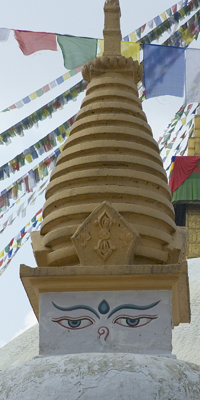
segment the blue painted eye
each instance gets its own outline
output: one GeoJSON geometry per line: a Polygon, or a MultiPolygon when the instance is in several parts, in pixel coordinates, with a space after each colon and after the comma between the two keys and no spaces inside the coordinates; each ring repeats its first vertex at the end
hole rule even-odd
{"type": "Polygon", "coordinates": [[[62,316],[64,317],[56,318],[52,318],[52,322],[56,322],[57,323],[61,326],[68,329],[75,330],[82,329],[87,327],[91,325],[95,322],[93,318],[89,317],[84,317],[74,318],[66,316],[62,316]]]}
{"type": "Polygon", "coordinates": [[[131,327],[136,326],[139,324],[140,320],[141,319],[133,319],[127,318],[126,321],[127,325],[131,327]]]}
{"type": "Polygon", "coordinates": [[[81,320],[68,320],[68,323],[71,328],[76,328],[80,326],[81,324],[81,320]]]}
{"type": "Polygon", "coordinates": [[[116,324],[120,325],[124,327],[133,328],[137,328],[146,325],[152,321],[153,320],[158,318],[158,316],[156,315],[144,315],[135,317],[135,318],[130,316],[124,315],[120,315],[122,316],[115,317],[113,321],[114,324],[116,324]]]}

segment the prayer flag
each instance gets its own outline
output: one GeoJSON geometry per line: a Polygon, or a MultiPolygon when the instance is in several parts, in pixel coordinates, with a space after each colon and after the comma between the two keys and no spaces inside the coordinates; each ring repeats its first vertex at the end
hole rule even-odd
{"type": "Polygon", "coordinates": [[[8,40],[10,32],[10,29],[4,28],[0,28],[0,42],[3,42],[8,40]]]}
{"type": "Polygon", "coordinates": [[[160,17],[158,14],[158,16],[154,18],[154,20],[156,27],[159,26],[162,22],[160,17]]]}
{"type": "Polygon", "coordinates": [[[200,53],[199,49],[191,49],[187,48],[186,53],[186,97],[185,101],[188,105],[188,103],[196,102],[200,103],[200,53]]]}
{"type": "Polygon", "coordinates": [[[66,69],[71,70],[83,65],[88,62],[86,61],[92,60],[96,57],[97,53],[97,44],[98,40],[96,39],[88,38],[76,37],[65,35],[57,35],[57,40],[62,52],[64,61],[64,65],[66,69]]]}
{"type": "Polygon", "coordinates": [[[35,52],[42,50],[48,50],[57,51],[56,34],[50,33],[33,32],[29,31],[22,31],[16,30],[14,31],[15,39],[16,39],[18,43],[20,48],[24,55],[29,55],[35,52]]]}
{"type": "Polygon", "coordinates": [[[166,95],[170,95],[180,97],[182,97],[184,92],[185,74],[185,52],[184,48],[180,48],[169,46],[152,45],[144,44],[144,75],[145,91],[145,95],[147,99],[149,98],[166,95]]]}

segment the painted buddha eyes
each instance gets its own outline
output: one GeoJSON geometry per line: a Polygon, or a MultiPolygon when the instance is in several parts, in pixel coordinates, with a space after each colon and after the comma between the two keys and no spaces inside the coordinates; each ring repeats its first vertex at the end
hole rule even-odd
{"type": "Polygon", "coordinates": [[[67,317],[57,318],[52,318],[52,321],[57,323],[61,326],[68,329],[76,330],[85,328],[92,325],[95,322],[93,318],[85,317],[74,318],[65,316],[67,317]]]}
{"type": "Polygon", "coordinates": [[[159,317],[157,316],[137,316],[136,318],[124,315],[120,315],[122,316],[117,316],[113,321],[114,324],[117,324],[125,327],[134,328],[140,327],[146,325],[152,321],[153,319],[157,319],[159,317]]]}

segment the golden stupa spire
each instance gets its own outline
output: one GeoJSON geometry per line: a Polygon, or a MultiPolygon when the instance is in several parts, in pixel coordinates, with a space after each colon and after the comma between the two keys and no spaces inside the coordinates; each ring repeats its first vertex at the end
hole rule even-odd
{"type": "MultiPolygon", "coordinates": [[[[137,82],[142,79],[142,69],[138,62],[121,55],[120,48],[121,37],[120,26],[120,9],[118,0],[105,2],[105,27],[104,31],[105,43],[104,55],[88,62],[82,69],[83,78],[88,81],[87,92],[62,152],[59,156],[46,191],[46,201],[43,208],[43,219],[40,232],[34,232],[31,237],[34,254],[39,268],[32,271],[22,268],[21,273],[31,297],[36,298],[38,292],[43,291],[106,290],[122,290],[144,288],[169,290],[179,279],[179,270],[184,281],[183,286],[188,300],[180,299],[179,303],[177,298],[182,296],[177,282],[173,294],[174,324],[189,321],[187,274],[187,267],[180,264],[184,258],[183,241],[174,221],[174,211],[171,201],[171,194],[157,144],[155,140],[138,96],[137,82]],[[177,268],[168,269],[165,264],[177,264],[177,268]],[[37,286],[37,290],[31,288],[32,283],[37,286]],[[33,274],[37,279],[31,281],[33,274]],[[137,275],[136,281],[133,274],[137,275]]],[[[32,303],[37,316],[37,301],[33,299],[32,303]]]]}
{"type": "Polygon", "coordinates": [[[103,33],[104,37],[104,51],[103,55],[106,56],[114,55],[118,56],[121,55],[121,37],[120,22],[120,18],[121,14],[118,0],[107,0],[104,6],[105,20],[103,33]]]}

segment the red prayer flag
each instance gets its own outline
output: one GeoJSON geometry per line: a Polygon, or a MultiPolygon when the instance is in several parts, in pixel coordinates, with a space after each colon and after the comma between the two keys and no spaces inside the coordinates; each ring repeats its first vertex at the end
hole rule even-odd
{"type": "Polygon", "coordinates": [[[172,6],[172,10],[174,14],[175,13],[177,12],[177,4],[176,4],[172,6]]]}
{"type": "Polygon", "coordinates": [[[20,31],[16,30],[14,31],[15,39],[16,39],[18,43],[20,48],[24,55],[29,55],[35,52],[42,50],[48,50],[57,51],[57,49],[56,34],[50,33],[33,32],[29,31],[20,31]]]}
{"type": "MultiPolygon", "coordinates": [[[[176,155],[175,159],[174,166],[171,177],[170,176],[169,182],[169,186],[171,190],[172,194],[177,188],[181,186],[183,182],[187,179],[194,170],[198,161],[200,160],[200,156],[193,156],[177,157],[176,155]]],[[[186,147],[180,154],[182,153],[182,156],[186,150],[186,147]]]]}
{"type": "Polygon", "coordinates": [[[48,83],[47,85],[46,85],[43,87],[42,88],[43,92],[45,93],[49,91],[50,89],[50,87],[48,83]]]}
{"type": "Polygon", "coordinates": [[[36,214],[36,216],[40,214],[42,211],[42,207],[36,214]]]}
{"type": "Polygon", "coordinates": [[[193,104],[189,104],[191,105],[188,105],[187,110],[190,110],[192,108],[193,104]]]}
{"type": "Polygon", "coordinates": [[[14,239],[14,238],[10,241],[9,246],[11,247],[13,243],[14,239]]]}

